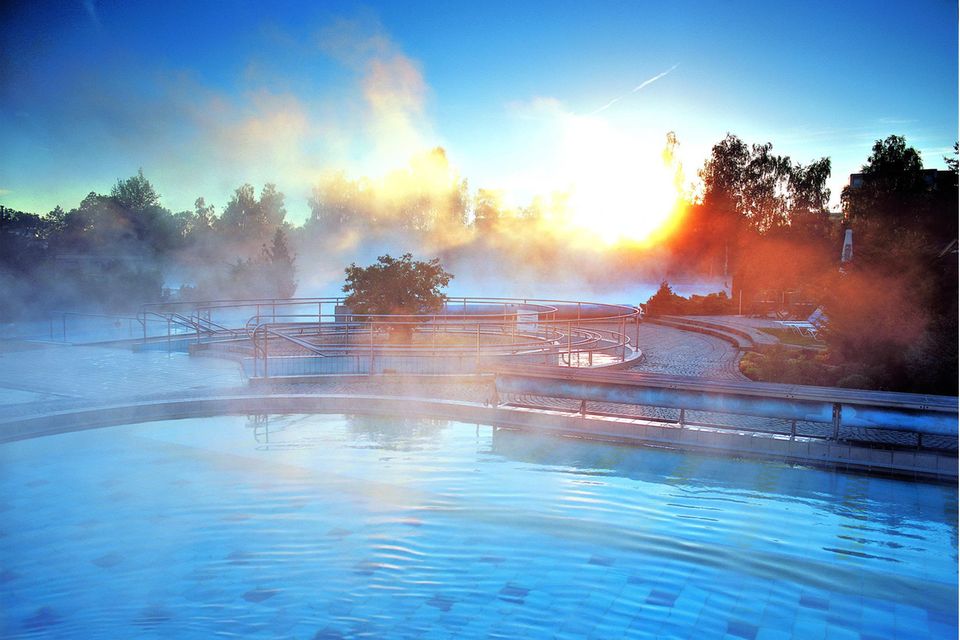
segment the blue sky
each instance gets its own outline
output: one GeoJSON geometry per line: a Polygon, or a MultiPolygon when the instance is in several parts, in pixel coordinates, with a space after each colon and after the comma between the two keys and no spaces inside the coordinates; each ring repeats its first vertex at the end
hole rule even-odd
{"type": "Polygon", "coordinates": [[[455,170],[475,187],[504,188],[506,199],[521,203],[537,194],[563,188],[571,173],[561,157],[578,151],[562,144],[574,126],[601,125],[607,141],[584,149],[586,156],[619,145],[618,159],[660,154],[667,131],[675,131],[687,181],[692,183],[710,148],[729,131],[749,142],[772,142],[775,150],[803,163],[824,156],[832,157],[834,201],[848,174],[864,163],[873,141],[896,132],[921,151],[927,167],[941,167],[957,136],[957,6],[955,2],[545,2],[329,3],[175,2],[87,2],[7,7],[0,28],[4,44],[0,69],[0,204],[36,212],[75,207],[88,191],[108,192],[113,183],[142,167],[172,210],[189,209],[199,195],[221,208],[238,184],[275,182],[286,195],[291,221],[304,219],[311,186],[329,170],[342,169],[350,176],[376,176],[403,166],[414,153],[443,145],[455,170]]]}

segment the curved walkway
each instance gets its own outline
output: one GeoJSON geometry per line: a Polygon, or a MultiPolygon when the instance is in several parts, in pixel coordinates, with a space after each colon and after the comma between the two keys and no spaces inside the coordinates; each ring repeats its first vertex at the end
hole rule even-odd
{"type": "Polygon", "coordinates": [[[730,344],[718,338],[664,326],[641,323],[638,343],[644,354],[643,362],[629,370],[635,371],[722,380],[744,381],[748,379],[739,371],[739,352],[730,344]]]}

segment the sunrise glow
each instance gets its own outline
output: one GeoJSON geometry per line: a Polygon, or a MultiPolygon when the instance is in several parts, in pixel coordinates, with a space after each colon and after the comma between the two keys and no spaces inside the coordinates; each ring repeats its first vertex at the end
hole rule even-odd
{"type": "Polygon", "coordinates": [[[599,117],[573,117],[567,121],[563,144],[563,164],[570,183],[569,216],[565,222],[575,234],[584,234],[592,240],[598,239],[608,244],[623,243],[646,245],[668,232],[676,218],[682,197],[682,170],[666,148],[630,139],[599,117]]]}

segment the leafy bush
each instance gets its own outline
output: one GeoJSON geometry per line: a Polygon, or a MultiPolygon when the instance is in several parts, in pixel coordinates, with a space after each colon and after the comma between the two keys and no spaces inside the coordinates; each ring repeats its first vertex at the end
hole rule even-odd
{"type": "Polygon", "coordinates": [[[720,315],[734,312],[732,302],[725,292],[711,293],[706,296],[692,295],[689,299],[675,294],[667,282],[662,281],[658,290],[647,302],[645,306],[645,313],[652,316],[669,315],[720,315]]]}
{"type": "Polygon", "coordinates": [[[822,354],[815,354],[805,350],[789,349],[779,345],[775,345],[756,352],[747,352],[740,361],[740,371],[753,381],[822,386],[833,386],[842,369],[828,363],[822,354]]]}

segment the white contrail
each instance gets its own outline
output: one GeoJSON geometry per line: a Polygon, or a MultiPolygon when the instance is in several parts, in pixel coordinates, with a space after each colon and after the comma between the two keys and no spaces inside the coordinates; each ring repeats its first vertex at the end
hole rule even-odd
{"type": "Polygon", "coordinates": [[[628,93],[622,95],[611,100],[605,105],[587,115],[593,115],[597,113],[602,112],[629,95],[637,92],[656,81],[662,78],[670,73],[678,67],[679,62],[668,69],[646,80],[637,86],[628,93]]]}

